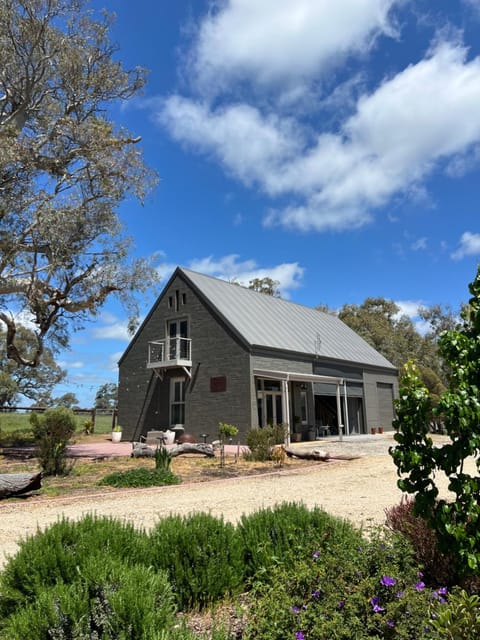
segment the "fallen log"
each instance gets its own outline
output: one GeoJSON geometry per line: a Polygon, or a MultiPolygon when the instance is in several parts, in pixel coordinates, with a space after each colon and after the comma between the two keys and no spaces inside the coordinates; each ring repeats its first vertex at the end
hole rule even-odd
{"type": "Polygon", "coordinates": [[[322,449],[316,448],[294,448],[286,447],[286,455],[289,457],[294,457],[307,460],[327,461],[332,460],[353,460],[359,458],[360,456],[345,454],[332,454],[322,449]]]}
{"type": "MultiPolygon", "coordinates": [[[[175,446],[166,448],[170,457],[176,457],[185,454],[194,454],[203,455],[207,457],[215,457],[214,449],[211,444],[201,443],[191,443],[185,442],[175,446]]],[[[154,457],[155,455],[156,448],[151,447],[144,443],[140,442],[134,442],[131,457],[137,458],[140,457],[154,457]]]]}
{"type": "Polygon", "coordinates": [[[24,494],[41,488],[41,472],[33,474],[25,473],[0,474],[0,499],[24,494]]]}
{"type": "Polygon", "coordinates": [[[169,449],[169,454],[174,457],[184,454],[196,454],[203,455],[207,457],[215,457],[215,453],[211,444],[203,443],[192,443],[184,442],[169,449]]]}

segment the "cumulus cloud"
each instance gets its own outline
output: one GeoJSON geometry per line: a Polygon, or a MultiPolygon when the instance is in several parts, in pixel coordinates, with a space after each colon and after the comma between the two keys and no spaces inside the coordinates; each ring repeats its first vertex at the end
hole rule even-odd
{"type": "Polygon", "coordinates": [[[480,255],[480,233],[472,233],[468,231],[462,234],[458,248],[451,254],[452,259],[456,260],[460,260],[468,256],[480,255]]]}
{"type": "Polygon", "coordinates": [[[374,90],[360,96],[353,112],[336,132],[312,134],[312,126],[263,107],[240,103],[212,106],[209,102],[173,95],[166,99],[156,117],[176,140],[214,159],[230,174],[248,186],[257,186],[272,198],[272,206],[265,218],[265,224],[297,228],[304,231],[353,228],[371,222],[375,209],[386,204],[397,194],[424,192],[422,182],[436,170],[463,166],[477,160],[478,154],[472,151],[480,142],[480,58],[468,60],[467,49],[456,42],[439,41],[426,57],[386,80],[374,90]],[[275,206],[275,197],[289,197],[290,203],[281,207],[275,206]]]}
{"type": "MultiPolygon", "coordinates": [[[[236,253],[218,257],[210,256],[190,260],[185,267],[194,271],[229,281],[234,281],[247,286],[252,279],[268,277],[279,282],[279,289],[283,297],[289,298],[291,290],[301,287],[305,269],[296,262],[290,263],[284,263],[268,266],[260,266],[256,260],[252,259],[243,260],[236,253]]],[[[169,264],[168,278],[175,268],[174,264],[169,264]]],[[[166,271],[162,271],[166,276],[166,271]]]]}
{"type": "Polygon", "coordinates": [[[104,314],[100,319],[101,324],[92,330],[92,337],[95,339],[119,340],[127,343],[132,339],[128,331],[128,322],[124,319],[119,319],[112,314],[104,314]]]}
{"type": "Polygon", "coordinates": [[[388,12],[399,0],[315,0],[297,0],[293,3],[289,0],[231,0],[217,5],[217,9],[204,19],[199,28],[191,59],[191,71],[197,87],[204,93],[216,93],[242,81],[258,86],[281,87],[283,91],[300,94],[298,87],[339,62],[351,53],[360,54],[368,50],[380,34],[392,35],[396,32],[388,12]]]}

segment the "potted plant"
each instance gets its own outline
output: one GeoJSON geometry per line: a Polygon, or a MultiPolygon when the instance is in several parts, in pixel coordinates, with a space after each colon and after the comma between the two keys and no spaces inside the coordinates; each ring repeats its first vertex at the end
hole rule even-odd
{"type": "Polygon", "coordinates": [[[117,443],[121,441],[122,435],[122,430],[121,426],[117,424],[117,425],[114,426],[112,430],[111,437],[112,442],[117,443]]]}

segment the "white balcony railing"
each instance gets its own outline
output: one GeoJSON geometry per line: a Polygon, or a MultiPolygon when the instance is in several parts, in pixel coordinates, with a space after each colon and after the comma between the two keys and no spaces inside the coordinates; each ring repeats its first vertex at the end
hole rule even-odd
{"type": "Polygon", "coordinates": [[[149,342],[148,345],[148,353],[147,368],[156,368],[160,367],[165,368],[179,366],[191,366],[191,339],[182,337],[175,337],[149,342]]]}

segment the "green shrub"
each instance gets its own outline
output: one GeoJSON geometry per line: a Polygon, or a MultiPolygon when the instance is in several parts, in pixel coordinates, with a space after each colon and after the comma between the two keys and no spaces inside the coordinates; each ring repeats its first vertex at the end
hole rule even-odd
{"type": "Polygon", "coordinates": [[[155,452],[155,468],[158,470],[169,471],[172,459],[170,454],[168,450],[165,446],[158,446],[155,452]]]}
{"type": "Polygon", "coordinates": [[[249,622],[243,637],[247,640],[282,640],[286,638],[311,639],[361,640],[394,638],[400,640],[432,640],[439,637],[432,628],[429,614],[433,595],[424,585],[404,546],[395,539],[376,539],[369,542],[364,540],[361,545],[347,544],[343,541],[331,540],[328,545],[307,557],[302,556],[288,564],[272,567],[270,581],[256,584],[249,598],[249,622]]]}
{"type": "Polygon", "coordinates": [[[172,591],[165,572],[155,572],[140,565],[128,566],[120,560],[112,558],[102,552],[100,556],[92,555],[87,562],[78,572],[72,584],[58,583],[39,592],[35,601],[11,615],[3,624],[3,637],[12,640],[44,640],[61,639],[90,640],[97,637],[106,640],[131,638],[149,640],[166,638],[165,632],[173,626],[175,610],[172,591]]]}
{"type": "Polygon", "coordinates": [[[198,513],[184,517],[172,515],[159,521],[150,536],[151,562],[156,569],[167,570],[179,606],[183,608],[201,608],[217,600],[226,594],[234,593],[240,585],[242,576],[241,556],[234,526],[206,513],[198,513]]]}
{"type": "Polygon", "coordinates": [[[461,590],[448,595],[448,603],[439,602],[435,612],[435,616],[432,623],[433,628],[439,633],[439,637],[443,640],[472,640],[480,637],[480,597],[477,595],[469,595],[465,590],[461,590]]]}
{"type": "Polygon", "coordinates": [[[140,487],[161,486],[177,484],[181,482],[180,478],[168,470],[158,468],[154,469],[139,468],[135,469],[130,469],[124,472],[115,472],[107,475],[97,484],[101,486],[112,486],[118,488],[129,488],[140,487]]]}
{"type": "Polygon", "coordinates": [[[77,425],[73,411],[64,407],[57,407],[46,411],[41,415],[34,413],[30,416],[30,420],[36,445],[36,455],[38,456],[44,475],[62,475],[66,474],[68,470],[67,459],[67,446],[75,431],[77,425]]]}
{"type": "Polygon", "coordinates": [[[386,526],[391,530],[402,534],[410,543],[413,550],[415,560],[422,569],[425,583],[431,586],[452,586],[458,583],[460,577],[456,571],[454,559],[443,553],[439,549],[435,532],[423,518],[414,514],[415,500],[407,497],[402,499],[401,503],[386,510],[386,526]]]}
{"type": "Polygon", "coordinates": [[[22,542],[16,555],[8,559],[0,578],[0,616],[9,614],[33,600],[47,587],[60,582],[71,583],[77,579],[79,571],[99,549],[107,556],[120,559],[129,565],[148,558],[147,535],[130,525],[111,518],[87,515],[77,522],[62,519],[45,530],[28,537],[22,542]]]}
{"type": "Polygon", "coordinates": [[[362,538],[361,533],[348,522],[332,516],[318,508],[310,510],[301,503],[283,503],[273,507],[260,510],[249,515],[243,515],[237,527],[238,535],[241,540],[245,579],[256,577],[258,580],[260,572],[267,579],[269,569],[276,564],[288,562],[298,554],[322,548],[332,540],[337,539],[360,544],[362,538]]]}
{"type": "Polygon", "coordinates": [[[266,461],[271,459],[271,450],[274,445],[283,443],[285,439],[285,433],[286,427],[281,423],[276,425],[271,425],[261,428],[252,429],[247,432],[246,439],[246,443],[250,451],[246,454],[246,458],[253,461],[266,461]]]}

